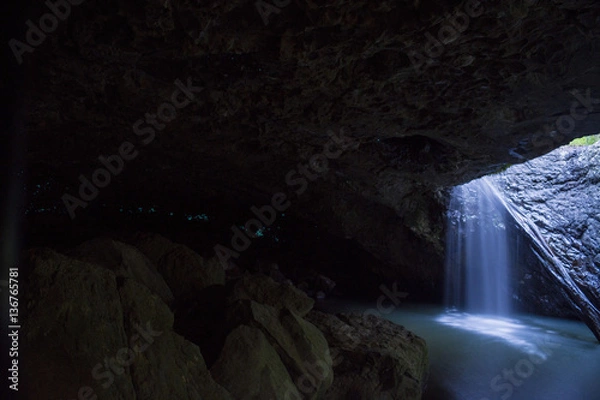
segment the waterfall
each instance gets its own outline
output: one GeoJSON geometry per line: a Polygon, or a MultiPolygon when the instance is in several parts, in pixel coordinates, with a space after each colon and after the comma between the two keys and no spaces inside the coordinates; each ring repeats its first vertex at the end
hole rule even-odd
{"type": "Polygon", "coordinates": [[[448,225],[446,251],[446,305],[450,307],[476,313],[506,315],[510,312],[510,304],[511,292],[509,287],[512,256],[509,246],[506,228],[507,214],[504,200],[489,179],[482,178],[453,189],[447,216],[448,225]]]}

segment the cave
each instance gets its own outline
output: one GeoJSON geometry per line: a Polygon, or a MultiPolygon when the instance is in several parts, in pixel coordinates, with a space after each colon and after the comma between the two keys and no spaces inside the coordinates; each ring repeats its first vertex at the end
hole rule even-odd
{"type": "Polygon", "coordinates": [[[42,1],[5,5],[3,97],[2,173],[2,344],[7,398],[23,399],[390,400],[596,399],[599,395],[600,332],[600,4],[592,0],[464,0],[364,1],[239,0],[224,2],[177,0],[54,0],[42,1]]]}

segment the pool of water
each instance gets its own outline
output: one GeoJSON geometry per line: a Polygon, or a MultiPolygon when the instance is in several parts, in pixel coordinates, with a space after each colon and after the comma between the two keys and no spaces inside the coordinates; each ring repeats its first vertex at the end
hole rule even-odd
{"type": "MultiPolygon", "coordinates": [[[[430,376],[423,400],[600,400],[600,347],[593,335],[582,322],[526,315],[518,315],[508,318],[453,312],[446,312],[442,307],[422,306],[402,306],[391,312],[382,316],[413,331],[427,341],[430,360],[430,376]]],[[[336,301],[329,301],[322,307],[329,311],[360,312],[373,309],[373,305],[336,301]]]]}

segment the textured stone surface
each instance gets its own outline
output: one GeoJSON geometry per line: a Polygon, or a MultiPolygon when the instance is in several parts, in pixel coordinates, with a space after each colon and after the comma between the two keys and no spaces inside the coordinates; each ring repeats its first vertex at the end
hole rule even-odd
{"type": "MultiPolygon", "coordinates": [[[[202,289],[185,304],[189,309],[176,308],[176,315],[154,290],[155,280],[142,279],[138,274],[153,269],[152,262],[134,247],[109,239],[95,239],[86,242],[64,255],[46,248],[35,248],[26,253],[25,266],[31,271],[26,282],[24,322],[22,331],[23,347],[27,352],[23,380],[36,382],[23,397],[27,399],[52,398],[75,398],[80,391],[100,398],[120,400],[131,399],[150,400],[171,398],[195,400],[271,399],[296,400],[348,399],[347,394],[358,385],[371,392],[394,398],[412,399],[420,391],[427,362],[423,341],[400,327],[375,317],[337,316],[308,311],[314,301],[286,284],[278,284],[263,275],[247,276],[229,285],[211,285],[202,289]],[[337,367],[340,373],[334,373],[330,345],[336,346],[339,355],[345,355],[337,367]],[[352,345],[344,335],[350,329],[358,341],[352,345]],[[146,268],[131,266],[135,261],[146,268]]],[[[146,241],[140,242],[152,258],[164,259],[177,245],[158,235],[145,235],[146,241]]]]}
{"type": "Polygon", "coordinates": [[[121,348],[129,346],[115,273],[99,266],[74,260],[48,249],[37,249],[29,252],[28,256],[33,268],[26,294],[26,316],[22,334],[24,346],[33,357],[23,358],[30,361],[23,369],[24,381],[37,383],[26,387],[28,399],[51,398],[75,398],[80,387],[88,386],[107,398],[124,400],[135,396],[131,379],[116,379],[112,385],[105,388],[100,386],[105,380],[95,381],[91,374],[92,368],[106,357],[110,358],[121,348]]]}
{"type": "MultiPolygon", "coordinates": [[[[497,184],[517,208],[532,221],[538,229],[544,241],[566,274],[562,279],[568,279],[581,291],[582,297],[586,297],[589,307],[579,302],[570,305],[574,312],[585,321],[590,317],[600,322],[600,264],[598,264],[600,245],[599,239],[600,235],[600,144],[591,146],[579,147],[564,147],[524,164],[515,166],[495,177],[497,184]]],[[[566,289],[567,285],[557,285],[556,279],[550,279],[549,271],[541,270],[541,276],[533,279],[534,285],[525,285],[529,288],[523,295],[535,302],[548,296],[555,296],[566,289]],[[534,283],[541,280],[548,284],[541,287],[534,283]]],[[[596,322],[595,334],[600,336],[600,327],[596,322]]],[[[560,309],[554,313],[562,314],[560,309]]],[[[567,288],[567,299],[570,292],[567,288]]]]}
{"type": "Polygon", "coordinates": [[[174,243],[160,235],[154,234],[140,234],[132,241],[141,251],[146,253],[150,259],[156,263],[158,270],[164,278],[178,300],[183,300],[194,295],[204,288],[214,285],[225,285],[225,271],[216,258],[205,259],[184,245],[174,243]]]}
{"type": "Polygon", "coordinates": [[[68,255],[86,262],[94,263],[111,270],[118,276],[124,276],[135,279],[146,286],[155,293],[167,304],[171,304],[174,299],[173,293],[163,278],[158,272],[155,265],[142,253],[135,247],[111,239],[105,238],[103,239],[96,239],[85,242],[68,252],[68,255]]]}
{"type": "Polygon", "coordinates": [[[334,365],[334,381],[325,398],[332,400],[357,399],[421,399],[426,384],[428,372],[428,354],[425,341],[404,328],[384,319],[371,315],[347,314],[328,314],[313,310],[306,318],[324,332],[329,344],[334,365]]]}
{"type": "Polygon", "coordinates": [[[271,306],[260,304],[251,300],[240,300],[227,310],[228,323],[235,326],[242,324],[248,325],[260,329],[274,348],[289,372],[293,382],[306,399],[322,399],[327,389],[331,384],[334,376],[331,367],[332,362],[330,357],[328,344],[322,332],[311,323],[297,316],[286,309],[279,310],[271,306]]]}
{"type": "Polygon", "coordinates": [[[28,305],[22,333],[27,363],[23,369],[25,382],[35,382],[35,385],[27,385],[26,399],[55,398],[76,398],[81,387],[89,387],[100,399],[143,399],[172,398],[196,400],[209,398],[232,399],[228,392],[213,381],[198,347],[172,331],[173,315],[165,303],[147,287],[132,278],[119,277],[111,270],[92,263],[82,262],[47,249],[34,249],[27,254],[33,271],[28,280],[28,289],[23,303],[28,305]]]}
{"type": "MultiPolygon", "coordinates": [[[[425,54],[429,34],[436,36],[454,10],[464,10],[464,4],[454,0],[327,2],[295,2],[270,16],[266,25],[251,0],[238,0],[221,3],[180,0],[160,1],[90,0],[74,8],[71,16],[33,53],[24,55],[25,86],[17,91],[23,99],[28,143],[26,154],[30,187],[43,184],[31,207],[63,210],[62,194],[77,195],[80,173],[89,178],[100,165],[98,157],[117,153],[122,142],[131,141],[139,152],[86,209],[78,208],[77,215],[102,215],[102,209],[118,210],[122,203],[133,207],[159,205],[165,210],[197,207],[200,202],[221,203],[221,199],[234,200],[244,207],[265,203],[284,187],[293,201],[294,214],[339,237],[350,238],[386,264],[375,270],[423,287],[433,285],[442,273],[442,215],[438,190],[497,170],[504,165],[533,157],[597,129],[600,113],[591,113],[568,135],[532,135],[571,110],[574,88],[600,98],[600,54],[595,48],[599,30],[599,5],[595,0],[551,1],[482,1],[482,14],[471,18],[463,33],[437,51],[423,72],[414,69],[409,57],[413,50],[425,54]],[[298,185],[287,186],[286,173],[322,151],[330,130],[337,133],[342,129],[357,144],[329,162],[329,171],[308,185],[307,192],[297,197],[298,185]],[[136,135],[131,127],[171,97],[178,79],[204,89],[148,142],[149,134],[136,135]]],[[[223,221],[223,230],[228,230],[232,221],[223,221]]]]}
{"type": "Polygon", "coordinates": [[[137,232],[130,241],[134,245],[141,251],[156,265],[160,262],[161,258],[175,246],[175,243],[160,234],[147,232],[137,232]]]}
{"type": "Polygon", "coordinates": [[[590,146],[564,147],[525,164],[514,166],[504,173],[496,176],[495,180],[506,195],[535,222],[558,257],[576,275],[581,275],[582,283],[586,282],[585,274],[598,278],[600,265],[597,260],[600,256],[600,144],[590,146]]]}
{"type": "Polygon", "coordinates": [[[259,303],[272,306],[279,309],[286,308],[301,317],[305,316],[313,307],[315,301],[309,297],[302,291],[290,284],[276,282],[271,278],[261,274],[243,276],[235,285],[232,292],[229,297],[231,302],[242,299],[251,299],[259,303]]]}
{"type": "Polygon", "coordinates": [[[293,384],[285,366],[281,361],[277,353],[269,343],[261,330],[249,326],[241,325],[230,333],[225,343],[221,356],[210,370],[215,380],[232,393],[235,399],[242,400],[285,399],[286,391],[290,390],[288,399],[299,399],[299,394],[293,384]]]}

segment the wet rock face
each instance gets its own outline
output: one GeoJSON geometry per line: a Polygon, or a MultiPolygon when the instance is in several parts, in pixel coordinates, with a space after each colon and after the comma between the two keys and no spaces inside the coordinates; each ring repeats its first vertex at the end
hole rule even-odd
{"type": "MultiPolygon", "coordinates": [[[[499,186],[515,205],[531,218],[540,229],[544,239],[567,270],[569,275],[597,308],[600,303],[600,166],[600,144],[590,146],[574,147],[564,147],[522,165],[515,166],[495,178],[499,186]]],[[[534,276],[530,271],[524,277],[533,281],[533,285],[526,284],[525,296],[531,297],[530,301],[537,302],[536,298],[542,300],[541,308],[552,306],[546,312],[560,315],[565,312],[563,304],[556,308],[552,301],[544,304],[546,299],[556,290],[547,285],[547,278],[534,276]],[[538,283],[539,279],[545,280],[546,285],[538,283]]]]}
{"type": "MultiPolygon", "coordinates": [[[[272,195],[284,189],[293,203],[290,212],[337,236],[352,239],[384,263],[383,275],[398,276],[424,287],[442,274],[442,201],[437,191],[542,153],[570,140],[570,134],[533,136],[545,123],[554,124],[557,115],[569,114],[573,99],[569,89],[589,90],[598,98],[600,56],[592,45],[599,32],[599,5],[595,0],[555,1],[492,1],[326,2],[300,1],[258,10],[254,1],[240,0],[227,2],[90,0],[72,9],[71,15],[32,53],[23,54],[26,87],[19,91],[25,102],[23,119],[29,136],[26,158],[31,184],[51,182],[34,200],[34,207],[66,209],[61,198],[65,193],[79,198],[80,175],[91,182],[95,171],[112,159],[111,185],[98,190],[86,208],[74,206],[75,215],[101,215],[103,206],[115,210],[122,204],[194,209],[201,201],[234,199],[245,206],[267,204],[272,195]],[[338,153],[336,147],[326,148],[332,132],[339,135],[341,129],[354,145],[338,153]],[[299,170],[319,153],[306,177],[299,170]],[[307,191],[297,194],[306,183],[307,191]]],[[[577,122],[577,133],[585,134],[598,122],[598,114],[577,122]]]]}
{"type": "Polygon", "coordinates": [[[402,327],[371,315],[345,314],[327,314],[312,310],[306,318],[324,332],[329,344],[333,361],[334,381],[325,398],[332,400],[357,399],[421,399],[427,381],[428,369],[428,354],[425,341],[402,327]]]}

